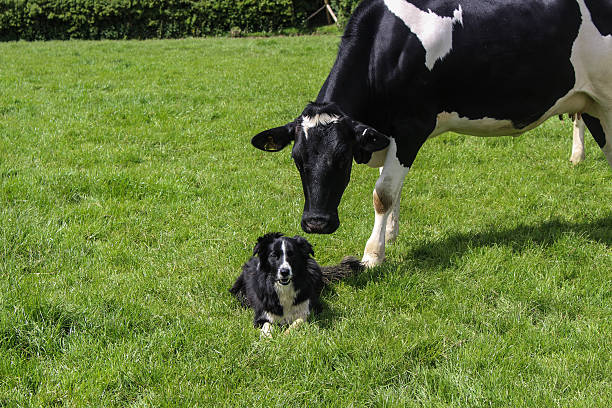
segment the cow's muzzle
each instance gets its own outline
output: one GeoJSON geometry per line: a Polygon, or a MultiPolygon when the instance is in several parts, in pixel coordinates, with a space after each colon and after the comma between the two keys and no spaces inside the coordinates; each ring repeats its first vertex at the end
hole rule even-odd
{"type": "Polygon", "coordinates": [[[339,225],[339,219],[337,214],[324,215],[318,214],[316,215],[304,214],[302,218],[301,225],[302,229],[307,233],[324,234],[330,234],[334,232],[338,229],[339,225]]]}

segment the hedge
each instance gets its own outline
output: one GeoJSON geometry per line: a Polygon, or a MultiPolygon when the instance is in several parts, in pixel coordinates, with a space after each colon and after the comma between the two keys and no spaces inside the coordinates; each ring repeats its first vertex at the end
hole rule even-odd
{"type": "Polygon", "coordinates": [[[341,23],[345,23],[348,18],[352,13],[357,6],[361,0],[330,0],[330,5],[337,15],[341,23]]]}
{"type": "MultiPolygon", "coordinates": [[[[96,0],[0,0],[0,40],[98,39],[149,38],[173,38],[191,36],[218,35],[234,31],[249,33],[256,32],[272,32],[285,28],[303,25],[306,17],[323,3],[315,0],[96,0]]],[[[330,0],[341,21],[345,21],[360,0],[330,0]]]]}

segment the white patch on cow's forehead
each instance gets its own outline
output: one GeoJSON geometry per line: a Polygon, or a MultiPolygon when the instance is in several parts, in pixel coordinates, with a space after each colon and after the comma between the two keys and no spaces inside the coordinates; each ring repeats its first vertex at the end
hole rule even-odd
{"type": "Polygon", "coordinates": [[[385,0],[384,2],[390,11],[403,21],[406,25],[417,37],[421,42],[426,52],[425,64],[430,71],[438,60],[440,60],[448,54],[452,48],[452,37],[453,25],[457,22],[463,25],[461,4],[453,13],[453,17],[442,17],[429,10],[425,12],[412,4],[404,0],[385,0]]]}
{"type": "Polygon", "coordinates": [[[325,113],[317,114],[313,117],[307,116],[302,116],[302,126],[306,139],[308,138],[308,130],[319,125],[326,125],[337,122],[340,120],[339,116],[325,113]]]}

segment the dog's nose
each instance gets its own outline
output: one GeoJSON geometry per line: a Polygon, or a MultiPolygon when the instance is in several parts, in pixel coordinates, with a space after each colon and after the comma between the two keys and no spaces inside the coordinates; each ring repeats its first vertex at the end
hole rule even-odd
{"type": "Polygon", "coordinates": [[[283,278],[287,278],[290,274],[290,272],[291,272],[289,268],[284,267],[279,270],[279,272],[281,277],[283,278]]]}

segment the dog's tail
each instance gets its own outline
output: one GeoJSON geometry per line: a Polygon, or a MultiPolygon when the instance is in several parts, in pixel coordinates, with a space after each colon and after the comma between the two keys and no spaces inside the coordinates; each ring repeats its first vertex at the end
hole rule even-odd
{"type": "Polygon", "coordinates": [[[246,295],[245,283],[243,274],[241,274],[236,281],[232,287],[229,291],[231,294],[235,296],[244,308],[248,308],[250,305],[248,299],[246,295]]]}
{"type": "Polygon", "coordinates": [[[337,265],[333,266],[322,266],[321,269],[325,285],[335,281],[338,281],[344,278],[355,275],[362,271],[364,268],[363,264],[356,258],[351,256],[348,256],[343,258],[341,262],[337,265]]]}

